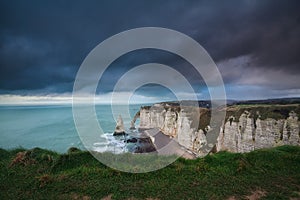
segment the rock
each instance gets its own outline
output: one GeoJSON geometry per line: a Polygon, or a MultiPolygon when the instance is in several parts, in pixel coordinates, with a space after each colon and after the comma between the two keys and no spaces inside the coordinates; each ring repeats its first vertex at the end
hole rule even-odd
{"type": "MultiPolygon", "coordinates": [[[[157,128],[166,135],[170,137],[175,139],[179,144],[192,151],[199,148],[206,140],[206,137],[203,131],[199,134],[198,131],[201,131],[198,129],[200,114],[200,110],[203,109],[208,110],[205,108],[201,108],[188,106],[182,106],[182,110],[178,105],[160,104],[156,104],[151,107],[141,107],[139,114],[140,118],[140,125],[139,129],[143,130],[148,129],[157,128]]],[[[210,127],[206,126],[208,131],[210,127]]]]}
{"type": "MultiPolygon", "coordinates": [[[[209,142],[209,134],[213,132],[219,135],[216,144],[216,151],[245,152],[249,152],[256,149],[267,148],[286,144],[291,145],[300,145],[300,124],[297,113],[291,110],[291,108],[299,110],[298,105],[293,105],[290,107],[278,105],[261,105],[245,107],[241,105],[226,111],[231,113],[225,122],[219,122],[215,124],[209,125],[210,118],[209,113],[209,109],[204,108],[179,106],[174,104],[158,103],[151,107],[149,106],[141,107],[139,113],[140,121],[140,125],[139,129],[150,129],[157,128],[166,135],[176,140],[181,145],[187,149],[198,155],[204,155],[202,147],[214,145],[209,142]]],[[[135,122],[136,118],[133,121],[135,122]]]]}
{"type": "Polygon", "coordinates": [[[132,121],[131,122],[130,130],[135,130],[136,128],[135,129],[135,124],[136,120],[140,117],[140,111],[138,111],[135,115],[132,121]]]}
{"type": "Polygon", "coordinates": [[[127,139],[126,142],[127,143],[137,143],[138,139],[136,138],[129,138],[131,139],[127,139]]]}
{"type": "Polygon", "coordinates": [[[195,132],[193,140],[193,148],[192,148],[194,152],[200,152],[202,147],[207,144],[206,135],[205,137],[204,131],[200,129],[199,131],[195,132]]]}
{"type": "Polygon", "coordinates": [[[300,141],[300,135],[298,119],[297,114],[293,111],[292,110],[289,114],[289,116],[286,121],[285,119],[283,130],[283,142],[284,144],[293,145],[299,145],[300,141]]]}
{"type": "Polygon", "coordinates": [[[140,124],[139,129],[144,129],[157,128],[162,128],[164,124],[165,113],[166,111],[163,105],[156,105],[152,107],[141,107],[140,112],[140,124]]]}
{"type": "Polygon", "coordinates": [[[125,135],[125,130],[123,120],[120,114],[117,121],[117,124],[115,130],[113,134],[115,136],[121,135],[125,135]]]}
{"type": "Polygon", "coordinates": [[[278,119],[268,118],[264,119],[257,118],[256,120],[251,116],[249,111],[245,111],[239,118],[238,122],[232,120],[231,116],[225,123],[221,129],[218,139],[217,146],[217,151],[222,151],[224,150],[232,152],[249,152],[255,149],[268,148],[272,147],[286,144],[291,145],[300,145],[299,124],[297,114],[291,110],[287,119],[278,119]]]}
{"type": "Polygon", "coordinates": [[[147,153],[156,152],[156,150],[152,143],[150,139],[149,140],[145,141],[147,140],[144,140],[142,145],[138,146],[135,147],[134,152],[135,153],[147,153]]]}
{"type": "Polygon", "coordinates": [[[131,121],[130,131],[131,130],[135,130],[136,128],[135,129],[135,125],[134,121],[131,121]]]}

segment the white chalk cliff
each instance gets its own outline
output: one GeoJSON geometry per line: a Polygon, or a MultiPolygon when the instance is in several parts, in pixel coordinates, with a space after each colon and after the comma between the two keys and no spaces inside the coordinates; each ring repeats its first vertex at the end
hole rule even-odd
{"type": "Polygon", "coordinates": [[[259,116],[256,120],[251,115],[249,111],[244,111],[244,113],[240,116],[238,121],[235,121],[234,117],[230,115],[230,119],[221,127],[220,134],[218,138],[217,147],[217,151],[225,150],[233,152],[249,152],[256,149],[266,148],[283,145],[300,145],[299,127],[300,125],[297,114],[290,110],[289,116],[285,119],[272,119],[274,118],[260,119],[259,116]]]}
{"type": "MultiPolygon", "coordinates": [[[[181,145],[198,155],[206,154],[202,148],[208,145],[211,147],[215,145],[215,150],[220,151],[224,150],[232,152],[248,152],[256,149],[265,148],[286,144],[291,145],[300,145],[300,125],[297,114],[288,107],[288,116],[285,118],[280,115],[283,118],[261,117],[264,113],[259,113],[260,106],[255,108],[250,107],[227,112],[227,116],[225,122],[221,123],[213,128],[209,127],[209,110],[205,108],[191,107],[181,107],[163,103],[152,106],[141,107],[139,114],[140,120],[139,129],[159,128],[165,134],[175,139],[181,145]],[[219,136],[215,144],[208,144],[208,136],[213,130],[219,136]]],[[[134,121],[138,118],[136,115],[134,121]]],[[[263,108],[260,112],[264,112],[263,108]]]]}
{"type": "Polygon", "coordinates": [[[191,107],[181,108],[174,106],[169,106],[166,104],[156,104],[151,107],[142,107],[139,112],[140,112],[140,123],[139,128],[142,129],[159,128],[164,134],[169,136],[174,139],[181,145],[194,152],[198,152],[201,147],[206,144],[206,137],[203,130],[198,129],[200,116],[201,112],[199,111],[206,108],[191,107]]]}

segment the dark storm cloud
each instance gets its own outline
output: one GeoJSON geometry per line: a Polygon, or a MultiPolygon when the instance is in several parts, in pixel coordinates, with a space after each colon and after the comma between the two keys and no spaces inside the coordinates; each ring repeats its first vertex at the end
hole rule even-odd
{"type": "Polygon", "coordinates": [[[256,64],[265,67],[272,68],[285,67],[287,71],[292,72],[295,70],[300,71],[300,57],[298,56],[300,49],[300,16],[299,12],[300,6],[300,1],[281,1],[271,0],[269,1],[229,1],[231,3],[211,1],[207,6],[208,11],[206,16],[200,14],[205,8],[200,9],[197,13],[197,8],[194,8],[195,11],[189,19],[194,19],[194,23],[191,23],[190,30],[195,30],[194,36],[200,43],[204,45],[215,60],[220,61],[245,55],[252,55],[256,64]]]}
{"type": "MultiPolygon", "coordinates": [[[[259,1],[140,1],[37,1],[0,1],[0,90],[5,92],[18,91],[28,91],[71,92],[76,72],[86,55],[98,44],[110,36],[122,31],[133,28],[147,26],[154,26],[170,28],[180,31],[192,37],[205,47],[215,61],[217,62],[248,55],[252,64],[242,66],[246,68],[264,68],[270,70],[282,70],[286,73],[300,74],[300,59],[298,55],[300,51],[300,26],[299,1],[281,1],[277,0],[259,1]]],[[[111,86],[121,74],[135,65],[153,61],[169,64],[180,70],[196,85],[199,78],[186,62],[169,55],[162,55],[145,51],[144,53],[138,53],[122,58],[114,65],[115,69],[107,72],[106,86],[102,92],[111,91],[111,86]]],[[[225,81],[230,83],[235,81],[236,77],[226,76],[225,81]]],[[[223,66],[229,70],[230,66],[223,66]]]]}
{"type": "MultiPolygon", "coordinates": [[[[121,56],[112,63],[107,69],[100,80],[98,87],[98,92],[109,92],[113,91],[114,87],[117,82],[126,72],[134,67],[144,64],[149,63],[159,63],[168,66],[172,67],[185,77],[190,83],[193,87],[195,91],[199,91],[201,88],[205,87],[205,83],[204,83],[200,74],[194,69],[192,65],[182,58],[175,54],[166,51],[154,49],[144,49],[133,51],[121,56]]],[[[145,78],[139,74],[139,78],[135,76],[131,77],[132,80],[137,78],[142,80],[145,78]]],[[[155,90],[155,87],[152,89],[157,92],[159,96],[162,92],[155,90]]],[[[147,92],[150,92],[149,87],[145,87],[144,89],[148,88],[147,92]]],[[[161,74],[159,71],[153,73],[161,74]]],[[[167,79],[170,77],[163,77],[162,78],[167,79]]],[[[149,70],[149,76],[151,74],[149,70]]],[[[170,80],[171,83],[174,80],[170,80]]],[[[126,88],[123,89],[126,91],[126,88]]]]}

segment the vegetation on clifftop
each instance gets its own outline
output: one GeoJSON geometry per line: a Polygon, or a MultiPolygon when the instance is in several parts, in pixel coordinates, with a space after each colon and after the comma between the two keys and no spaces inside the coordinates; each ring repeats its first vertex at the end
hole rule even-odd
{"type": "Polygon", "coordinates": [[[225,122],[230,116],[234,116],[234,121],[238,122],[240,117],[245,111],[249,111],[252,118],[257,118],[258,116],[263,120],[268,118],[272,118],[276,120],[282,119],[286,119],[290,115],[288,114],[292,111],[296,112],[300,120],[300,108],[299,104],[289,104],[285,105],[275,104],[239,104],[241,105],[236,105],[230,106],[226,108],[226,118],[225,122]]]}
{"type": "Polygon", "coordinates": [[[244,154],[237,154],[222,152],[194,160],[186,160],[181,158],[167,167],[151,173],[139,174],[124,173],[109,168],[100,163],[87,152],[72,149],[66,154],[61,154],[37,148],[30,150],[18,149],[9,151],[0,149],[0,199],[100,199],[104,197],[108,199],[144,199],[148,198],[159,199],[244,199],[258,195],[262,199],[300,199],[300,147],[282,146],[276,148],[259,150],[244,154]]]}

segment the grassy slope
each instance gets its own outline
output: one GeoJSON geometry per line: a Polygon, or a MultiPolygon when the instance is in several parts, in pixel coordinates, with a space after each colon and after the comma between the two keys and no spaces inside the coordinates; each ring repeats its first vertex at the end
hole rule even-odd
{"type": "Polygon", "coordinates": [[[287,199],[291,198],[300,199],[300,147],[283,146],[272,149],[260,150],[245,154],[236,154],[221,152],[201,159],[193,160],[180,159],[163,169],[151,173],[139,174],[123,173],[109,168],[100,163],[87,152],[76,152],[60,155],[54,152],[36,148],[25,155],[19,155],[19,159],[12,163],[18,152],[25,151],[21,149],[9,151],[0,149],[0,199],[100,199],[111,194],[113,199],[126,199],[130,198],[141,199],[151,198],[164,199],[226,199],[233,196],[237,199],[242,199],[256,191],[263,191],[266,195],[260,199],[287,199]]]}

